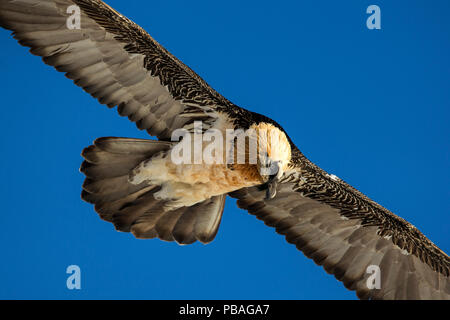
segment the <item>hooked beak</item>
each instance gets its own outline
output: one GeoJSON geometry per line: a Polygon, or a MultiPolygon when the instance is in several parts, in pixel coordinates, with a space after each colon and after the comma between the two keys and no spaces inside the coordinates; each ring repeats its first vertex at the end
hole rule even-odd
{"type": "Polygon", "coordinates": [[[277,190],[278,183],[278,179],[277,174],[275,174],[269,176],[269,180],[267,182],[267,187],[265,200],[268,200],[274,198],[276,194],[277,190]]]}
{"type": "Polygon", "coordinates": [[[272,161],[266,154],[266,157],[262,157],[259,168],[261,176],[265,178],[265,182],[258,187],[259,190],[266,190],[265,200],[269,200],[274,198],[276,196],[278,183],[279,179],[283,174],[283,170],[281,170],[281,165],[282,167],[281,161],[272,161]]]}
{"type": "Polygon", "coordinates": [[[278,162],[272,162],[270,170],[270,173],[266,182],[263,186],[266,191],[266,195],[265,200],[273,199],[276,195],[279,178],[281,177],[282,173],[282,171],[280,167],[281,166],[280,162],[276,161],[278,162]]]}

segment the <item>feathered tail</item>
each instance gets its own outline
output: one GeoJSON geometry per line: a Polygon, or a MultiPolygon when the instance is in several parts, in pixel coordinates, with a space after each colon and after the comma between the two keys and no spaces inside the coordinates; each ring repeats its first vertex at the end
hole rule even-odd
{"type": "Polygon", "coordinates": [[[184,207],[171,211],[163,211],[165,202],[154,198],[153,194],[160,190],[159,186],[142,183],[138,185],[131,184],[128,180],[129,174],[138,164],[162,152],[167,152],[174,143],[162,141],[125,138],[108,137],[95,140],[94,144],[84,149],[82,155],[85,160],[79,170],[87,176],[83,184],[82,199],[95,205],[95,209],[102,219],[113,223],[117,231],[130,232],[137,238],[158,238],[168,241],[176,241],[181,244],[189,244],[198,240],[204,243],[212,241],[217,233],[223,212],[226,195],[217,196],[190,207],[184,207]]]}

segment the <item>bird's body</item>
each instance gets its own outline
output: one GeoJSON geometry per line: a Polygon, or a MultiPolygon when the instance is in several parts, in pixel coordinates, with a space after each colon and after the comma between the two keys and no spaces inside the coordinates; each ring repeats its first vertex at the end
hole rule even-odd
{"type": "Polygon", "coordinates": [[[229,121],[216,121],[207,132],[191,130],[186,130],[180,142],[175,142],[170,149],[143,161],[130,172],[129,183],[136,185],[143,183],[161,186],[161,190],[155,193],[156,199],[168,202],[165,207],[172,210],[185,206],[191,206],[215,196],[226,194],[244,188],[260,185],[266,182],[266,178],[259,169],[258,155],[267,154],[271,160],[282,161],[281,173],[288,169],[291,157],[290,144],[283,131],[270,124],[263,122],[251,126],[247,129],[241,128],[236,129],[229,121]],[[187,158],[182,157],[188,152],[187,158]]]}
{"type": "Polygon", "coordinates": [[[14,31],[14,36],[21,44],[31,48],[31,53],[43,57],[45,63],[53,66],[109,108],[117,106],[119,114],[127,117],[159,140],[148,140],[128,138],[99,138],[81,153],[85,160],[80,169],[86,176],[81,197],[94,205],[101,218],[114,224],[117,230],[133,233],[137,238],[155,238],[187,244],[197,241],[207,243],[213,240],[219,227],[227,194],[238,199],[238,205],[274,228],[291,243],[362,298],[369,299],[450,299],[450,258],[412,225],[370,199],[343,181],[317,167],[302,154],[279,124],[266,117],[239,107],[221,96],[194,72],[169,53],[141,28],[99,0],[0,0],[0,26],[14,31]],[[374,265],[381,271],[381,287],[368,287],[369,271],[374,265]],[[78,15],[79,25],[69,29],[70,11],[78,15]]]}

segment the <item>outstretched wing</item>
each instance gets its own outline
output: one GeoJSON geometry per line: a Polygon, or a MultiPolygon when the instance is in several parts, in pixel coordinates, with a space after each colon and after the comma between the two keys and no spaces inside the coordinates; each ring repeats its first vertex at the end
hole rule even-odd
{"type": "Polygon", "coordinates": [[[374,202],[338,178],[328,174],[307,160],[299,151],[295,149],[294,168],[283,179],[279,186],[276,198],[264,201],[265,193],[256,187],[239,190],[229,195],[238,199],[238,206],[248,211],[269,226],[276,228],[277,233],[285,235],[286,239],[328,272],[332,274],[350,290],[354,290],[361,299],[450,299],[450,258],[412,225],[374,202]],[[375,282],[378,275],[380,282],[375,282]]]}
{"type": "Polygon", "coordinates": [[[135,122],[139,129],[144,129],[161,139],[168,139],[175,128],[188,127],[196,120],[202,120],[205,130],[218,116],[217,112],[224,111],[231,115],[235,113],[237,119],[239,114],[246,111],[235,106],[211,88],[196,74],[173,56],[153,39],[140,27],[99,0],[0,0],[0,26],[14,31],[14,36],[21,44],[31,48],[31,53],[43,57],[44,62],[63,72],[79,86],[108,107],[118,106],[118,113],[135,122]],[[76,17],[78,13],[80,18],[78,27],[76,17]]]}

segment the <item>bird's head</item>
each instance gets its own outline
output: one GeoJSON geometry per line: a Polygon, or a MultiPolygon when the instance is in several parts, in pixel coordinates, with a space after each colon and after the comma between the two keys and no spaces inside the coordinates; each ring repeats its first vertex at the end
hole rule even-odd
{"type": "Polygon", "coordinates": [[[284,132],[273,125],[263,122],[254,126],[258,140],[258,154],[257,167],[263,181],[262,187],[266,190],[266,200],[275,197],[279,179],[281,178],[288,168],[291,158],[291,146],[284,132]]]}

